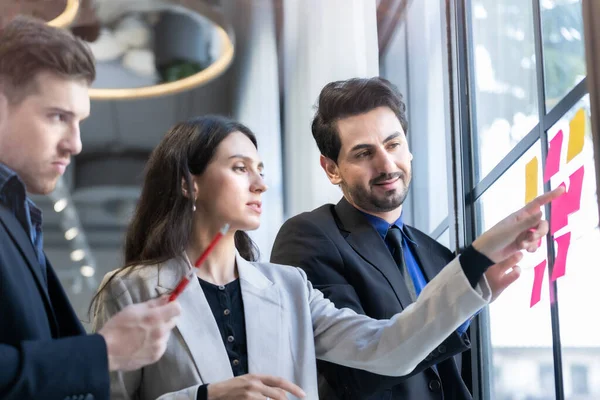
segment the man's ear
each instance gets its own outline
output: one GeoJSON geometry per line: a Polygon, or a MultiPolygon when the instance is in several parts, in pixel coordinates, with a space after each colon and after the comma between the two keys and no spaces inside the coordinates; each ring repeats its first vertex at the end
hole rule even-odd
{"type": "Polygon", "coordinates": [[[342,184],[342,179],[340,174],[338,165],[334,161],[327,157],[321,154],[320,158],[320,162],[321,166],[327,175],[328,178],[332,184],[337,185],[342,184]]]}

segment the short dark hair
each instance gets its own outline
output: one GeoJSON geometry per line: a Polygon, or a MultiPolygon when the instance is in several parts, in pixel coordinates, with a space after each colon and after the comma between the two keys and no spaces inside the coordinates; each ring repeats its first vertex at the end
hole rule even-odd
{"type": "Polygon", "coordinates": [[[4,27],[0,27],[0,86],[11,102],[18,103],[28,94],[35,77],[39,72],[46,71],[56,74],[65,78],[85,80],[90,85],[96,78],[95,61],[90,49],[83,41],[73,36],[69,31],[47,25],[41,20],[29,17],[19,16],[7,23],[4,27]]]}
{"type": "Polygon", "coordinates": [[[337,162],[341,146],[337,124],[337,120],[365,113],[379,107],[389,107],[398,118],[405,133],[407,133],[406,105],[398,88],[386,79],[379,77],[372,78],[355,78],[347,80],[331,82],[322,89],[318,99],[317,110],[312,123],[312,134],[322,155],[337,162]]]}

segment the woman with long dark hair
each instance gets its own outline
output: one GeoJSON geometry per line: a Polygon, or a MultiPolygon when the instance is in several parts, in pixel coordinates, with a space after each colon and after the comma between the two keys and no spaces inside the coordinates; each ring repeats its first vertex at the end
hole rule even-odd
{"type": "Polygon", "coordinates": [[[548,224],[541,219],[540,207],[560,194],[560,189],[542,196],[495,226],[479,238],[427,285],[414,304],[389,320],[374,320],[346,309],[338,309],[308,282],[302,270],[291,267],[257,262],[257,250],[245,231],[259,228],[261,209],[261,195],[266,190],[255,135],[245,126],[222,117],[207,116],[181,123],[172,128],[150,156],[140,198],[126,237],[124,267],[107,275],[93,304],[95,329],[99,329],[106,320],[125,306],[172,292],[180,280],[190,272],[192,264],[226,223],[230,228],[178,299],[184,311],[169,341],[165,355],[157,362],[138,371],[112,374],[112,398],[161,399],[286,399],[286,392],[296,397],[318,398],[316,358],[385,375],[408,376],[453,331],[486,304],[499,288],[491,289],[483,274],[493,262],[499,263],[492,267],[507,270],[519,261],[522,249],[537,250],[537,240],[548,232],[548,224]]]}

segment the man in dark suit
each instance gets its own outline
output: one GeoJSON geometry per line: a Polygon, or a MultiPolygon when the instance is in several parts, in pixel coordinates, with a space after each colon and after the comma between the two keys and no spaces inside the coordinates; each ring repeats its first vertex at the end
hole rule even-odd
{"type": "Polygon", "coordinates": [[[88,88],[95,76],[94,59],[88,48],[66,31],[50,27],[39,21],[18,17],[0,29],[0,400],[50,399],[74,399],[89,400],[109,398],[109,371],[136,369],[158,360],[165,350],[167,340],[180,312],[178,303],[168,303],[163,298],[129,307],[113,317],[97,335],[87,335],[76,316],[54,271],[43,251],[42,214],[26,193],[47,194],[51,192],[70,161],[70,157],[81,151],[79,124],[89,113],[88,88]]]}
{"type": "MultiPolygon", "coordinates": [[[[454,256],[452,252],[419,230],[403,224],[402,207],[410,185],[412,156],[406,138],[407,124],[404,104],[397,88],[384,78],[350,80],[330,83],[321,92],[312,126],[312,132],[321,153],[321,165],[332,183],[341,187],[344,198],[336,205],[328,204],[289,219],[278,233],[271,256],[271,262],[300,267],[306,272],[311,283],[339,307],[347,307],[376,319],[387,319],[406,308],[416,299],[423,288],[454,256]]],[[[472,398],[461,376],[461,364],[470,360],[461,360],[461,353],[470,348],[470,343],[466,332],[470,321],[466,321],[459,329],[442,343],[407,377],[386,377],[319,361],[318,370],[326,382],[320,396],[325,399],[344,399],[463,400],[472,398]]],[[[493,266],[485,275],[496,296],[518,277],[518,269],[504,276],[493,266]]]]}

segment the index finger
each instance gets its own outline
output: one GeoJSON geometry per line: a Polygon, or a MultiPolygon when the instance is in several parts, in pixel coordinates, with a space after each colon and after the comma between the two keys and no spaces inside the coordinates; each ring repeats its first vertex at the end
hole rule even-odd
{"type": "Polygon", "coordinates": [[[549,192],[543,194],[537,197],[526,205],[525,208],[529,211],[536,210],[545,205],[549,203],[559,197],[565,193],[565,186],[562,185],[549,192]]]}
{"type": "Polygon", "coordinates": [[[302,398],[306,396],[305,392],[298,386],[280,377],[276,377],[268,375],[256,375],[258,379],[259,379],[266,385],[272,387],[276,387],[284,390],[294,395],[294,396],[302,398]]]}

